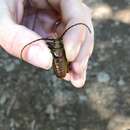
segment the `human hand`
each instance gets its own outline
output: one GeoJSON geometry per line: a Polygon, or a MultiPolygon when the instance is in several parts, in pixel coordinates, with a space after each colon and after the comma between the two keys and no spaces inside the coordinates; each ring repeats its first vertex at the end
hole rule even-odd
{"type": "MultiPolygon", "coordinates": [[[[92,26],[90,9],[84,4],[83,4],[81,0],[48,0],[50,4],[45,0],[33,0],[29,3],[27,3],[27,0],[0,0],[0,19],[1,17],[0,24],[0,45],[9,53],[15,56],[20,58],[20,54],[23,47],[30,42],[34,40],[38,39],[42,37],[49,37],[52,32],[53,34],[53,28],[55,23],[59,17],[62,18],[61,24],[57,27],[56,31],[59,35],[62,34],[65,29],[76,23],[85,23],[91,30],[91,34],[85,26],[81,25],[76,26],[71,29],[65,34],[63,39],[64,43],[64,46],[67,58],[71,63],[71,70],[64,79],[71,81],[72,84],[77,87],[81,87],[84,85],[86,78],[86,72],[88,61],[93,49],[94,36],[93,26],[92,26]],[[21,22],[26,26],[20,25],[21,22]]],[[[52,57],[51,53],[48,48],[45,41],[39,41],[29,46],[24,50],[23,55],[24,60],[34,65],[45,69],[49,69],[52,65],[52,57]]]]}

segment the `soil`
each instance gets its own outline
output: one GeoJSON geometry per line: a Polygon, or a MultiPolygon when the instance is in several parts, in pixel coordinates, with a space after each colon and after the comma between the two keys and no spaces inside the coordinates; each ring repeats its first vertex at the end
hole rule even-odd
{"type": "Polygon", "coordinates": [[[124,19],[117,19],[113,18],[115,13],[124,9],[129,8],[130,4],[130,0],[88,0],[86,3],[92,8],[94,13],[97,6],[104,5],[109,6],[112,11],[112,15],[105,19],[101,18],[100,13],[98,17],[93,16],[93,19],[95,31],[95,46],[93,54],[89,62],[88,72],[87,76],[87,80],[85,85],[83,89],[78,89],[74,88],[71,84],[65,81],[60,80],[55,77],[52,70],[48,71],[42,70],[26,63],[24,63],[17,59],[9,55],[4,51],[0,48],[0,130],[129,130],[130,128],[130,57],[130,23],[124,21],[124,19]]]}

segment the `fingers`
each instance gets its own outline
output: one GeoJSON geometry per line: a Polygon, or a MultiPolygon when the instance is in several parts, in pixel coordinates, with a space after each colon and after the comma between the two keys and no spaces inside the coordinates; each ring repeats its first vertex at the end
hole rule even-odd
{"type": "Polygon", "coordinates": [[[91,33],[90,35],[89,31],[86,36],[86,39],[82,46],[80,50],[80,52],[76,58],[74,62],[73,60],[72,66],[73,72],[77,73],[75,74],[81,74],[85,69],[86,71],[86,67],[88,63],[88,61],[92,53],[94,44],[93,37],[91,33]]]}
{"type": "Polygon", "coordinates": [[[86,37],[86,39],[81,48],[80,52],[73,63],[72,63],[71,67],[72,65],[71,69],[72,67],[71,76],[71,81],[74,86],[78,87],[82,87],[84,85],[86,78],[86,74],[88,63],[88,61],[92,53],[94,44],[93,38],[92,34],[88,33],[86,37]]]}
{"type": "MultiPolygon", "coordinates": [[[[85,27],[82,25],[75,25],[77,26],[73,27],[65,33],[64,37],[63,41],[64,39],[64,45],[66,54],[68,61],[74,61],[78,54],[80,50],[81,46],[85,39],[85,37],[86,27],[85,27]]],[[[68,25],[69,26],[70,24],[70,26],[75,24],[75,20],[71,20],[68,25]]]]}
{"type": "Polygon", "coordinates": [[[69,0],[66,4],[63,5],[65,11],[63,11],[64,19],[67,23],[67,26],[73,25],[76,23],[84,23],[90,28],[91,32],[91,34],[85,26],[80,25],[72,28],[68,31],[66,33],[64,36],[64,45],[66,53],[67,59],[72,62],[71,65],[71,71],[65,78],[66,80],[70,80],[73,85],[78,88],[83,86],[85,82],[86,78],[86,73],[89,57],[91,56],[93,48],[94,38],[94,32],[91,19],[91,12],[89,8],[85,5],[83,3],[79,3],[79,1],[69,0]],[[67,11],[67,9],[71,8],[71,12],[67,11]],[[74,6],[74,10],[73,8],[74,6]]]}
{"type": "MultiPolygon", "coordinates": [[[[68,31],[64,36],[64,45],[66,53],[66,54],[68,61],[74,61],[78,54],[80,50],[80,48],[85,39],[85,29],[86,29],[85,27],[81,25],[78,25],[74,27],[69,30],[68,31]]],[[[71,26],[72,25],[76,24],[73,22],[75,21],[71,22],[71,26]]]]}
{"type": "Polygon", "coordinates": [[[88,65],[88,61],[91,55],[93,50],[94,42],[93,35],[89,33],[86,34],[86,39],[81,48],[80,52],[76,58],[75,61],[72,62],[71,66],[71,70],[67,75],[65,78],[65,80],[71,81],[71,82],[75,87],[79,88],[83,86],[86,80],[86,72],[88,65]]]}
{"type": "MultiPolygon", "coordinates": [[[[67,58],[69,61],[73,61],[75,59],[79,52],[80,48],[82,44],[85,39],[85,35],[86,29],[85,27],[81,25],[78,25],[74,27],[67,31],[64,36],[64,45],[66,53],[67,58]]],[[[71,0],[70,0],[67,2],[63,0],[63,2],[61,3],[63,18],[64,20],[67,24],[66,28],[67,28],[79,22],[82,22],[81,18],[80,20],[82,10],[80,1],[76,0],[77,1],[71,0]],[[72,7],[69,5],[73,5],[72,7]],[[67,11],[70,10],[71,7],[71,11],[67,11]]]]}
{"type": "MultiPolygon", "coordinates": [[[[23,47],[27,44],[32,41],[40,38],[40,36],[32,31],[23,26],[17,25],[11,22],[7,22],[9,23],[6,25],[3,24],[2,26],[0,23],[0,43],[3,48],[9,53],[15,56],[20,58],[20,54],[23,47]]],[[[52,63],[52,56],[47,46],[44,41],[39,41],[35,43],[30,45],[25,48],[22,55],[24,60],[38,67],[40,67],[45,69],[49,69],[51,67],[52,63]]]]}
{"type": "Polygon", "coordinates": [[[63,22],[64,20],[67,24],[69,20],[70,21],[72,19],[79,19],[80,20],[83,15],[83,14],[82,10],[83,12],[82,8],[82,2],[79,0],[68,0],[66,3],[66,0],[62,0],[60,3],[62,14],[63,18],[63,22]]]}
{"type": "Polygon", "coordinates": [[[84,86],[86,79],[86,71],[83,71],[85,72],[81,72],[83,73],[79,75],[78,73],[78,75],[72,72],[71,75],[71,82],[76,88],[80,88],[84,86]]]}

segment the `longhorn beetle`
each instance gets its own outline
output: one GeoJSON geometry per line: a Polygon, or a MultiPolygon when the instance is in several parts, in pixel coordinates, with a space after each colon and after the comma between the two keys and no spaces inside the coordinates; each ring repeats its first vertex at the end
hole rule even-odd
{"type": "Polygon", "coordinates": [[[69,71],[69,62],[67,60],[65,53],[63,42],[63,37],[67,31],[71,29],[73,27],[79,25],[83,25],[87,28],[90,33],[91,33],[91,30],[90,29],[86,24],[82,23],[77,23],[67,28],[60,37],[56,38],[41,38],[33,41],[25,45],[22,49],[20,55],[20,56],[23,61],[23,52],[26,47],[33,43],[41,40],[45,40],[47,44],[50,49],[53,56],[53,69],[57,77],[63,79],[69,71]]]}

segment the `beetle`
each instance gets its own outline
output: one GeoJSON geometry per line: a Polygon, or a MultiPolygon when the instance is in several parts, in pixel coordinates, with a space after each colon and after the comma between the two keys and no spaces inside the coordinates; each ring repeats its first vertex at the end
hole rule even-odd
{"type": "Polygon", "coordinates": [[[63,44],[63,40],[61,39],[57,39],[53,40],[53,44],[52,42],[47,42],[47,44],[50,49],[53,56],[53,69],[55,73],[58,78],[64,78],[66,74],[69,70],[69,66],[68,66],[69,64],[66,57],[64,48],[63,44]]]}
{"type": "Polygon", "coordinates": [[[43,38],[43,37],[39,39],[37,39],[25,45],[22,49],[20,55],[20,56],[23,61],[23,55],[22,57],[24,49],[31,44],[40,40],[45,40],[47,44],[50,49],[53,56],[53,68],[55,75],[59,78],[63,79],[69,71],[69,62],[67,60],[65,53],[63,42],[63,37],[67,31],[71,29],[73,27],[79,25],[83,25],[87,28],[90,33],[91,33],[91,31],[89,27],[84,23],[77,23],[67,28],[60,37],[56,38],[43,38]]]}

